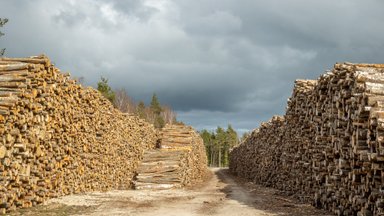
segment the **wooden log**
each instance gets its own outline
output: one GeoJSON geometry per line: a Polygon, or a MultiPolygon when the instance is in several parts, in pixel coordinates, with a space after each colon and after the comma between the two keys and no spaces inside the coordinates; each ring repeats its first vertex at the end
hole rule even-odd
{"type": "Polygon", "coordinates": [[[160,188],[164,189],[163,184],[168,186],[164,188],[177,187],[181,187],[186,185],[190,185],[202,180],[205,175],[207,159],[206,158],[204,145],[200,136],[190,127],[175,125],[166,125],[161,134],[161,140],[160,149],[152,150],[145,153],[142,161],[138,168],[136,179],[134,183],[136,189],[156,189],[160,188]],[[179,145],[180,139],[184,141],[183,145],[179,145]]]}
{"type": "Polygon", "coordinates": [[[0,89],[3,88],[9,89],[10,88],[15,88],[20,89],[25,88],[28,86],[24,83],[20,82],[0,82],[0,89]]]}
{"type": "Polygon", "coordinates": [[[7,149],[4,145],[0,145],[0,159],[3,159],[5,157],[7,150],[7,149]]]}
{"type": "Polygon", "coordinates": [[[26,82],[27,79],[24,77],[17,76],[13,75],[14,76],[10,75],[4,75],[0,76],[0,82],[26,82]]]}
{"type": "MultiPolygon", "coordinates": [[[[28,64],[24,63],[17,63],[15,64],[8,64],[4,65],[0,64],[0,72],[5,71],[22,70],[23,70],[28,68],[28,64]]],[[[3,60],[1,59],[0,59],[1,62],[3,60]]]]}
{"type": "Polygon", "coordinates": [[[315,81],[297,80],[284,117],[280,118],[273,118],[252,133],[250,137],[232,151],[230,155],[230,170],[237,175],[267,186],[272,186],[298,198],[316,205],[339,215],[379,215],[382,210],[381,203],[376,201],[381,198],[375,191],[381,191],[383,161],[384,125],[382,98],[384,86],[384,77],[382,65],[339,63],[332,70],[321,76],[315,81]]]}
{"type": "Polygon", "coordinates": [[[2,140],[0,147],[0,198],[5,193],[6,199],[1,208],[8,212],[17,208],[28,207],[42,203],[49,198],[61,196],[66,194],[115,189],[119,187],[129,188],[132,177],[143,155],[144,149],[154,148],[157,142],[158,135],[154,127],[135,116],[127,116],[113,108],[112,104],[101,95],[97,90],[80,87],[70,80],[67,74],[63,74],[51,64],[48,58],[42,57],[12,59],[0,58],[0,133],[2,140]]]}
{"type": "Polygon", "coordinates": [[[178,187],[180,186],[173,184],[161,184],[145,183],[136,183],[135,188],[135,189],[139,190],[146,189],[154,190],[152,189],[168,189],[178,187]]]}
{"type": "Polygon", "coordinates": [[[37,57],[23,58],[8,58],[4,57],[0,58],[0,61],[19,62],[23,62],[35,64],[40,64],[49,65],[49,59],[43,56],[35,56],[37,57]]]}

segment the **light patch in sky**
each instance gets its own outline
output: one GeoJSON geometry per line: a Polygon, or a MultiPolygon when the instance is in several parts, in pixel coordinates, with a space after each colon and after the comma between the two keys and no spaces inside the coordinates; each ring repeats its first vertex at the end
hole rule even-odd
{"type": "Polygon", "coordinates": [[[114,25],[116,25],[117,24],[119,20],[123,19],[123,17],[119,15],[119,13],[109,4],[102,4],[100,8],[101,13],[103,17],[109,21],[114,25]]]}

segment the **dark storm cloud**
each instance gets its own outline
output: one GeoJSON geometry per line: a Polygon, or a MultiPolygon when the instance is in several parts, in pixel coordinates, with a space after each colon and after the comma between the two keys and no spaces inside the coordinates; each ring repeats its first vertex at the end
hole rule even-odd
{"type": "Polygon", "coordinates": [[[157,9],[153,7],[147,7],[142,4],[143,0],[123,0],[125,1],[117,0],[111,0],[113,1],[108,1],[113,3],[113,7],[117,10],[130,17],[134,17],[139,20],[145,22],[157,11],[157,9]]]}
{"type": "Polygon", "coordinates": [[[10,22],[1,30],[7,34],[0,39],[0,47],[7,47],[7,56],[25,56],[45,53],[64,71],[69,71],[75,76],[84,76],[86,84],[95,86],[101,75],[107,77],[115,88],[125,88],[134,99],[148,102],[153,92],[158,94],[160,101],[169,105],[179,112],[179,119],[199,128],[213,129],[218,125],[225,126],[230,123],[240,131],[252,129],[275,114],[283,114],[294,80],[298,78],[316,78],[327,69],[331,68],[335,62],[347,61],[356,62],[384,62],[384,28],[380,27],[384,19],[382,11],[384,2],[377,0],[360,1],[356,0],[325,1],[309,0],[240,0],[131,0],[127,1],[87,0],[78,1],[72,0],[61,1],[43,0],[32,1],[20,0],[0,0],[0,16],[9,18],[10,22]]]}

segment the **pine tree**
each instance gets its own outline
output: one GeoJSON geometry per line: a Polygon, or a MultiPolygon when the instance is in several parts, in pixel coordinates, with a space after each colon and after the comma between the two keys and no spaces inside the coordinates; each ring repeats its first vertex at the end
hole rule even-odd
{"type": "Polygon", "coordinates": [[[161,115],[157,115],[155,118],[154,124],[155,128],[161,129],[162,128],[165,126],[165,122],[163,117],[161,115]]]}
{"type": "Polygon", "coordinates": [[[208,165],[211,166],[212,166],[213,148],[213,141],[212,137],[213,137],[211,133],[204,129],[200,133],[200,135],[202,138],[205,146],[207,158],[208,160],[208,165]]]}
{"type": "Polygon", "coordinates": [[[231,125],[228,125],[227,131],[220,127],[217,127],[216,131],[211,133],[206,130],[201,130],[200,135],[204,142],[208,159],[208,166],[214,166],[225,167],[229,165],[229,153],[231,149],[238,144],[238,137],[236,132],[231,125]]]}
{"type": "Polygon", "coordinates": [[[100,80],[97,84],[97,90],[105,97],[110,101],[113,103],[114,103],[115,99],[115,92],[113,92],[111,88],[108,84],[108,79],[101,77],[101,82],[100,80]]]}
{"type": "Polygon", "coordinates": [[[221,167],[224,166],[224,146],[226,145],[227,141],[226,133],[224,129],[220,127],[217,127],[216,132],[216,137],[215,144],[217,153],[218,151],[217,158],[217,166],[221,167]]]}
{"type": "Polygon", "coordinates": [[[210,166],[217,167],[218,165],[218,150],[216,140],[216,136],[215,132],[212,132],[211,135],[211,162],[210,166]]]}
{"type": "Polygon", "coordinates": [[[226,142],[224,146],[224,166],[228,166],[229,164],[229,153],[230,149],[231,149],[237,145],[238,145],[238,137],[237,132],[233,129],[231,125],[228,125],[226,132],[226,142]]]}
{"type": "MultiPolygon", "coordinates": [[[[0,27],[3,27],[8,21],[8,19],[6,18],[0,18],[0,27]]],[[[0,50],[0,57],[4,55],[5,49],[5,48],[1,49],[0,50]]],[[[0,37],[4,35],[5,34],[0,31],[0,37]]]]}
{"type": "Polygon", "coordinates": [[[139,117],[146,120],[146,116],[145,109],[146,109],[145,105],[143,101],[142,102],[141,100],[137,106],[136,112],[139,117]]]}
{"type": "Polygon", "coordinates": [[[232,127],[231,125],[228,125],[227,131],[226,131],[228,138],[228,140],[229,148],[233,148],[234,147],[237,145],[238,145],[239,140],[237,139],[239,139],[237,133],[232,127]]]}
{"type": "Polygon", "coordinates": [[[156,94],[154,93],[152,97],[151,103],[150,106],[151,111],[156,115],[160,115],[162,111],[162,109],[156,94]]]}
{"type": "Polygon", "coordinates": [[[162,116],[161,115],[162,109],[159,101],[156,94],[153,94],[150,106],[150,109],[153,115],[153,121],[154,119],[153,125],[154,123],[155,128],[159,128],[159,129],[164,127],[165,126],[165,122],[162,116]]]}

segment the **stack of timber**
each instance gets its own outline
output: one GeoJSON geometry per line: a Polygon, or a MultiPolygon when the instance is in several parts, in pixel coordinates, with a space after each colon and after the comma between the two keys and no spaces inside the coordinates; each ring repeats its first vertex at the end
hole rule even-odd
{"type": "Polygon", "coordinates": [[[77,193],[89,191],[103,191],[111,189],[126,188],[131,186],[133,175],[143,155],[145,149],[154,148],[157,140],[157,133],[153,126],[133,116],[128,116],[113,108],[112,104],[97,91],[91,88],[84,88],[69,78],[69,74],[64,74],[51,64],[49,59],[43,56],[26,58],[0,58],[0,210],[0,214],[21,207],[29,207],[42,203],[47,199],[73,193],[77,193]]]}
{"type": "Polygon", "coordinates": [[[156,149],[146,151],[137,172],[134,183],[136,189],[161,189],[178,188],[192,185],[200,181],[202,181],[207,171],[207,161],[205,149],[202,139],[199,134],[195,132],[193,128],[189,126],[179,125],[166,125],[162,130],[160,146],[156,149]]]}
{"type": "Polygon", "coordinates": [[[272,118],[269,122],[262,124],[260,128],[253,131],[250,137],[232,151],[230,155],[230,170],[236,174],[260,184],[277,188],[306,202],[311,202],[317,206],[328,210],[338,215],[384,215],[384,195],[383,191],[384,179],[384,65],[376,64],[365,64],[337,63],[332,71],[328,71],[317,80],[296,80],[292,96],[289,100],[285,116],[272,118]]]}

